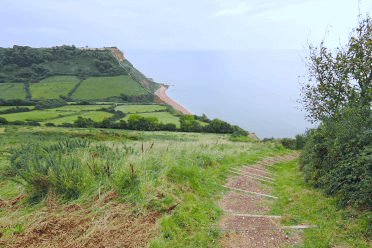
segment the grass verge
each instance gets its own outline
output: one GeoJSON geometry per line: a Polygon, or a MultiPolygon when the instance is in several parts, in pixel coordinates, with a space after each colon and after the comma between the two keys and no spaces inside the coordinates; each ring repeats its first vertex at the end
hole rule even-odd
{"type": "Polygon", "coordinates": [[[283,215],[287,217],[282,220],[282,225],[317,225],[319,228],[314,228],[299,230],[286,231],[288,235],[293,235],[294,232],[301,233],[303,240],[302,244],[296,247],[302,247],[327,248],[336,246],[349,245],[346,247],[371,247],[372,227],[372,217],[371,212],[361,212],[351,208],[343,209],[338,206],[337,199],[325,197],[320,191],[305,184],[302,175],[299,169],[298,159],[293,161],[281,163],[274,165],[273,169],[278,175],[277,180],[278,186],[274,188],[274,192],[279,198],[271,208],[273,215],[283,215]]]}

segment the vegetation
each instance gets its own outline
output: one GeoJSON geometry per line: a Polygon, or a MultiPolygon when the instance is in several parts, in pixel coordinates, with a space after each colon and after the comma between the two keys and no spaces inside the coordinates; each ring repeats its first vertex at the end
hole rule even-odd
{"type": "Polygon", "coordinates": [[[36,83],[48,77],[62,75],[77,75],[83,78],[94,76],[106,76],[127,75],[126,71],[120,66],[115,58],[111,55],[109,50],[82,50],[78,49],[74,46],[68,46],[64,45],[59,47],[45,48],[38,49],[29,47],[15,46],[12,48],[0,48],[0,74],[2,82],[25,82],[36,83]],[[101,65],[104,65],[102,70],[101,65]]]}
{"type": "Polygon", "coordinates": [[[74,87],[80,80],[75,76],[53,76],[55,77],[50,77],[43,80],[38,83],[34,83],[30,85],[30,89],[33,99],[58,99],[60,94],[66,96],[74,87]]]}
{"type": "Polygon", "coordinates": [[[321,125],[315,130],[308,131],[308,141],[304,149],[304,153],[301,159],[302,167],[306,181],[315,186],[323,189],[325,194],[337,196],[339,203],[343,206],[351,205],[358,208],[372,208],[372,202],[370,198],[372,192],[372,187],[371,157],[372,145],[371,141],[372,111],[365,107],[358,108],[344,108],[340,113],[336,113],[336,119],[332,118],[324,119],[321,125]]]}
{"type": "Polygon", "coordinates": [[[24,83],[0,83],[0,102],[1,100],[20,99],[25,100],[26,98],[26,92],[24,83]]]}
{"type": "Polygon", "coordinates": [[[302,99],[298,100],[303,106],[307,113],[306,116],[312,123],[320,120],[321,116],[334,117],[338,110],[347,106],[351,106],[361,104],[364,106],[371,106],[372,98],[372,59],[371,55],[372,51],[372,20],[367,12],[367,16],[363,19],[359,15],[359,24],[357,28],[353,29],[349,36],[349,41],[345,46],[336,48],[335,56],[332,54],[331,49],[327,49],[324,45],[324,40],[320,43],[319,47],[311,45],[309,45],[310,55],[307,64],[309,81],[315,84],[307,83],[302,84],[302,99]]]}
{"type": "Polygon", "coordinates": [[[114,96],[120,96],[121,93],[136,96],[142,95],[147,93],[140,85],[129,77],[124,75],[125,76],[107,77],[94,77],[84,80],[77,90],[73,93],[72,98],[75,99],[91,99],[106,98],[114,96]]]}

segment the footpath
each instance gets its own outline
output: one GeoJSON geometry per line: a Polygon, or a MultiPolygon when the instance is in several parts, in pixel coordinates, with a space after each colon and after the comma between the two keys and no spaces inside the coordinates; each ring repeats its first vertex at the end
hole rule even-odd
{"type": "Polygon", "coordinates": [[[288,237],[283,230],[286,229],[294,229],[298,231],[299,229],[317,227],[314,225],[280,226],[280,221],[284,216],[267,215],[270,211],[269,207],[264,203],[271,199],[275,200],[279,197],[270,194],[270,186],[275,184],[275,174],[266,168],[274,166],[279,162],[286,161],[290,161],[298,157],[300,153],[295,151],[291,154],[287,154],[283,156],[269,157],[264,158],[256,164],[251,166],[241,166],[234,168],[229,172],[233,172],[237,176],[229,177],[228,183],[223,186],[231,190],[226,192],[223,198],[220,202],[221,207],[225,210],[225,215],[221,218],[218,229],[226,231],[220,241],[220,245],[224,247],[280,247],[287,243],[292,245],[301,241],[299,235],[292,235],[288,237]]]}

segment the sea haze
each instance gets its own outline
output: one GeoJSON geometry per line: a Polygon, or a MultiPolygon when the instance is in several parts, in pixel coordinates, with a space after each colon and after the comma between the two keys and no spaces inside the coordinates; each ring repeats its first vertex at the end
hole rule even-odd
{"type": "Polygon", "coordinates": [[[129,50],[121,49],[126,57],[137,69],[156,82],[171,85],[167,91],[167,95],[196,115],[206,114],[209,119],[217,118],[241,127],[246,130],[257,135],[260,139],[272,137],[277,138],[294,138],[296,134],[302,134],[306,129],[316,127],[304,119],[304,113],[294,108],[297,106],[301,107],[296,101],[300,96],[300,86],[298,82],[298,76],[305,76],[306,70],[301,61],[301,57],[306,56],[306,52],[295,50],[265,50],[223,51],[207,50],[195,51],[173,50],[129,50]]]}

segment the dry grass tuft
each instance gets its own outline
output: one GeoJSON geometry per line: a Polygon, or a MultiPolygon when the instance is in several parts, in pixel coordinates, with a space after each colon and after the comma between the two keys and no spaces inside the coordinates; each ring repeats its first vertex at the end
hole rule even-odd
{"type": "Polygon", "coordinates": [[[161,217],[161,213],[154,211],[151,212],[144,210],[139,214],[134,215],[131,210],[131,206],[123,203],[108,202],[117,198],[117,195],[113,192],[109,192],[96,201],[94,206],[83,208],[79,205],[74,204],[70,205],[60,205],[54,204],[53,200],[47,202],[44,210],[34,214],[34,218],[24,228],[24,232],[10,236],[6,241],[0,241],[0,246],[9,247],[146,247],[150,239],[155,236],[154,227],[157,219],[161,217]],[[94,213],[93,209],[98,209],[101,211],[94,213]]]}

